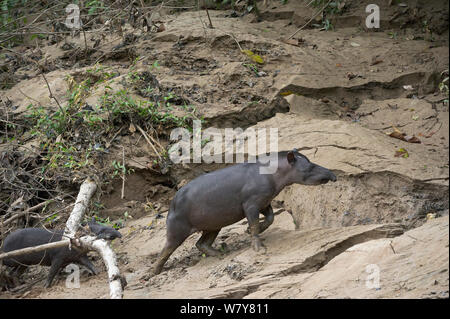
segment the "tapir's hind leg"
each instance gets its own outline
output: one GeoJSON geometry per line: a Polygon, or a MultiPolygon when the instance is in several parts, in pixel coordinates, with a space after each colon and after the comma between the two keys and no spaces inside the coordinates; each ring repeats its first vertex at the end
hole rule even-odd
{"type": "Polygon", "coordinates": [[[80,258],[79,260],[80,264],[81,264],[88,268],[88,269],[93,275],[97,275],[98,273],[97,269],[95,267],[86,255],[85,255],[81,257],[80,258]]]}
{"type": "Polygon", "coordinates": [[[52,261],[48,276],[46,281],[44,285],[45,288],[49,288],[50,287],[55,276],[57,275],[61,268],[63,264],[63,259],[61,258],[54,258],[52,261]]]}
{"type": "Polygon", "coordinates": [[[216,230],[218,231],[203,231],[201,238],[197,241],[196,246],[200,251],[210,256],[216,256],[220,255],[220,251],[212,247],[212,244],[216,238],[220,230],[216,230]]]}
{"type": "Polygon", "coordinates": [[[16,266],[13,270],[13,271],[15,275],[15,276],[20,277],[22,276],[25,271],[26,271],[28,267],[24,265],[20,265],[16,266]]]}
{"type": "Polygon", "coordinates": [[[156,275],[161,272],[164,265],[172,253],[183,243],[185,239],[191,235],[191,229],[183,225],[183,223],[178,223],[174,219],[169,222],[168,220],[167,227],[166,242],[164,247],[162,251],[158,257],[157,261],[153,269],[153,274],[156,275]]]}

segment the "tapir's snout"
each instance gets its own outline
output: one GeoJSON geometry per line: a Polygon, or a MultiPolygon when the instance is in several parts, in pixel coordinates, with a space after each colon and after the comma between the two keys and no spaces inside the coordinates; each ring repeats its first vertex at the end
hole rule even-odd
{"type": "Polygon", "coordinates": [[[337,178],[335,174],[330,171],[330,181],[335,182],[337,181],[337,178]]]}
{"type": "Polygon", "coordinates": [[[337,178],[335,174],[326,168],[320,167],[322,177],[319,180],[319,184],[325,184],[329,182],[329,181],[336,182],[337,180],[337,178]]]}

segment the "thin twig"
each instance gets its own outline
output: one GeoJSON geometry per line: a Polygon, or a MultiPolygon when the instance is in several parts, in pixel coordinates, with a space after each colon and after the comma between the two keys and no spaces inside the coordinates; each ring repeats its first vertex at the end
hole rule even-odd
{"type": "Polygon", "coordinates": [[[83,33],[85,45],[85,57],[87,57],[88,53],[88,48],[87,44],[86,35],[84,28],[84,26],[81,26],[82,31],[83,33]]]}
{"type": "Polygon", "coordinates": [[[49,89],[50,98],[53,98],[56,102],[62,114],[64,114],[64,112],[59,102],[53,94],[52,92],[49,84],[42,69],[41,70],[41,74],[43,77],[47,85],[48,91],[49,89]]]}
{"type": "Polygon", "coordinates": [[[126,175],[125,166],[125,153],[123,145],[122,148],[122,163],[123,167],[122,172],[122,186],[121,195],[121,199],[124,199],[124,195],[125,181],[125,173],[126,175]]]}
{"type": "Polygon", "coordinates": [[[54,201],[55,200],[48,200],[44,202],[43,202],[32,207],[24,211],[17,214],[2,222],[2,226],[6,226],[7,225],[16,219],[27,214],[40,208],[54,201]]]}
{"type": "Polygon", "coordinates": [[[308,22],[307,22],[301,27],[296,31],[288,38],[286,39],[288,40],[295,36],[295,35],[305,27],[323,11],[329,4],[332,0],[329,0],[323,8],[322,8],[314,14],[308,22]]]}
{"type": "Polygon", "coordinates": [[[390,241],[390,246],[394,254],[396,254],[396,252],[392,244],[392,241],[390,241]]]}
{"type": "MultiPolygon", "coordinates": [[[[3,100],[2,100],[5,107],[6,117],[6,122],[9,122],[9,116],[8,107],[5,101],[3,100]]],[[[9,139],[8,134],[8,125],[6,124],[5,126],[5,130],[6,140],[8,140],[9,139]]]]}
{"type": "Polygon", "coordinates": [[[27,98],[31,100],[36,102],[37,103],[39,104],[37,105],[41,105],[41,103],[35,99],[27,95],[19,88],[18,87],[19,92],[27,98]]]}
{"type": "Polygon", "coordinates": [[[243,50],[238,41],[234,35],[234,34],[226,32],[222,30],[218,29],[218,30],[231,37],[232,37],[232,38],[236,43],[238,46],[240,50],[240,51],[244,51],[243,50]]]}
{"type": "Polygon", "coordinates": [[[162,160],[162,158],[158,151],[156,149],[152,142],[150,140],[148,136],[144,130],[138,125],[136,125],[136,126],[141,133],[144,137],[149,145],[150,145],[157,155],[160,161],[162,160]]]}
{"type": "Polygon", "coordinates": [[[207,26],[211,29],[215,29],[214,28],[212,24],[208,9],[205,5],[205,8],[209,22],[209,26],[207,26]]]}
{"type": "Polygon", "coordinates": [[[114,135],[110,141],[109,140],[109,145],[112,145],[113,142],[117,136],[117,135],[121,133],[121,132],[125,127],[126,126],[122,126],[114,135]]]}
{"type": "MultiPolygon", "coordinates": [[[[164,147],[155,139],[153,138],[151,134],[148,134],[148,136],[152,141],[154,143],[162,150],[164,151],[164,147]]],[[[152,126],[153,131],[155,131],[157,135],[157,132],[156,131],[152,126]]]]}

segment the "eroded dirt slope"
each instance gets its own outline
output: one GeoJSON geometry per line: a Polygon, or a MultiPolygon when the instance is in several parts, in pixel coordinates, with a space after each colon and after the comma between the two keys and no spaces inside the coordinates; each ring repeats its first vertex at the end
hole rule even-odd
{"type": "MultiPolygon", "coordinates": [[[[122,230],[125,235],[122,243],[115,242],[114,246],[121,262],[121,268],[128,282],[124,297],[129,298],[397,298],[448,298],[448,216],[432,220],[420,227],[406,232],[400,224],[368,225],[324,229],[296,230],[291,216],[286,211],[277,216],[274,223],[261,237],[267,249],[266,253],[255,253],[250,246],[250,240],[245,232],[247,225],[240,223],[224,228],[217,239],[216,245],[224,247],[226,252],[223,257],[203,257],[194,245],[199,236],[193,235],[173,254],[160,275],[153,277],[149,274],[153,262],[163,244],[165,232],[164,219],[141,218],[122,230]],[[366,282],[372,282],[366,269],[367,265],[377,265],[380,275],[379,287],[366,286],[366,282]]],[[[105,281],[107,276],[102,272],[99,276],[82,278],[80,289],[67,289],[62,279],[50,291],[36,286],[27,298],[107,298],[109,294],[105,281]]]]}

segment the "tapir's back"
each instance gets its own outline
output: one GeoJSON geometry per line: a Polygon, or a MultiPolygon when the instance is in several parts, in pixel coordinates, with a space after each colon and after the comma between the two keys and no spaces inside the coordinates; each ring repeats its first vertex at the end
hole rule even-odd
{"type": "Polygon", "coordinates": [[[174,198],[171,207],[171,215],[183,215],[189,222],[193,226],[198,230],[213,229],[219,229],[224,226],[232,224],[240,220],[245,217],[242,204],[248,197],[247,189],[255,183],[255,190],[260,183],[257,164],[249,163],[242,163],[199,176],[187,184],[179,190],[174,198]]]}
{"type": "MultiPolygon", "coordinates": [[[[3,251],[8,252],[24,248],[37,246],[61,240],[62,235],[61,231],[57,232],[51,232],[44,229],[34,228],[23,228],[25,229],[20,229],[13,232],[6,237],[3,246],[3,251]]],[[[39,259],[41,265],[50,265],[51,261],[51,255],[56,251],[54,249],[23,255],[5,259],[4,264],[8,266],[13,266],[18,264],[14,260],[22,264],[27,265],[36,264],[36,260],[39,259]]]]}

